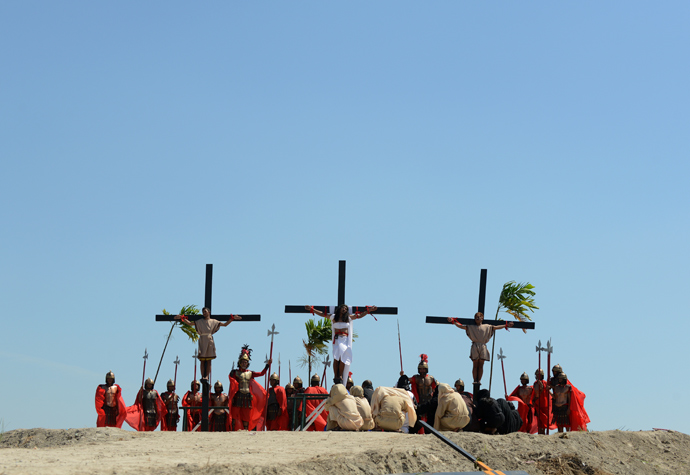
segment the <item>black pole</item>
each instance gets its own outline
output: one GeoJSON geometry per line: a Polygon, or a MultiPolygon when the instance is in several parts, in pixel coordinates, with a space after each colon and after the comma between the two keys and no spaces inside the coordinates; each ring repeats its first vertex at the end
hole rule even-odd
{"type": "Polygon", "coordinates": [[[213,264],[207,264],[206,267],[205,290],[205,300],[204,306],[211,310],[212,300],[212,284],[213,268],[213,264]]]}
{"type": "Polygon", "coordinates": [[[338,304],[339,306],[345,303],[345,284],[346,264],[346,260],[340,260],[339,263],[338,286],[338,304]]]}
{"type": "Polygon", "coordinates": [[[201,383],[202,381],[202,406],[201,429],[202,432],[207,432],[209,423],[208,417],[209,409],[209,397],[210,387],[209,380],[202,378],[201,383]]]}
{"type": "Polygon", "coordinates": [[[478,312],[484,314],[485,308],[486,291],[487,275],[487,269],[481,269],[480,278],[479,300],[478,303],[478,312]]]}

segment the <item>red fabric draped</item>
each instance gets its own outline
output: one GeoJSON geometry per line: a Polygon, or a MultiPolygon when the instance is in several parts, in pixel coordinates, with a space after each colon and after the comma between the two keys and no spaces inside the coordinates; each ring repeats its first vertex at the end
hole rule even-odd
{"type": "Polygon", "coordinates": [[[587,424],[591,421],[584,407],[584,402],[586,395],[575,387],[572,382],[568,381],[571,387],[570,410],[570,415],[571,431],[587,431],[587,424]]]}
{"type": "Polygon", "coordinates": [[[133,428],[138,431],[154,431],[158,426],[161,420],[167,413],[167,409],[160,396],[156,390],[151,390],[156,393],[156,403],[157,411],[156,424],[153,426],[146,425],[146,420],[143,407],[142,400],[143,389],[140,389],[137,395],[134,405],[127,407],[127,411],[126,422],[133,428]]]}
{"type": "Polygon", "coordinates": [[[536,416],[535,418],[538,422],[538,427],[553,429],[558,429],[555,423],[551,422],[551,416],[550,411],[551,407],[550,400],[550,394],[546,389],[546,384],[544,380],[539,380],[534,383],[535,385],[541,382],[542,388],[541,394],[537,398],[536,391],[533,394],[532,404],[534,408],[536,416]]]}
{"type": "MultiPolygon", "coordinates": [[[[413,394],[415,399],[416,404],[420,405],[420,400],[418,392],[417,382],[418,378],[423,385],[423,379],[425,378],[418,374],[413,376],[410,380],[411,386],[410,390],[413,394]]],[[[435,379],[432,379],[432,385],[431,383],[432,393],[435,390],[437,385],[435,379]]],[[[420,420],[427,422],[427,416],[425,413],[424,415],[418,416],[420,420]]],[[[421,434],[425,434],[424,429],[425,428],[421,428],[418,433],[421,434]]],[[[433,419],[431,424],[433,426],[433,419]]],[[[422,356],[427,356],[425,355],[419,355],[422,356]]]]}
{"type": "MultiPolygon", "coordinates": [[[[97,413],[97,427],[105,427],[106,416],[103,407],[105,400],[105,385],[98,385],[95,396],[95,405],[97,413]]],[[[117,389],[116,402],[118,410],[118,415],[116,419],[116,427],[121,428],[127,415],[127,408],[122,397],[122,392],[120,386],[114,383],[114,385],[117,389]]]]}
{"type": "Polygon", "coordinates": [[[532,407],[525,403],[518,395],[518,391],[523,386],[519,385],[514,390],[507,398],[508,401],[516,402],[518,411],[523,423],[519,430],[521,432],[534,434],[538,432],[537,419],[536,417],[532,417],[530,422],[530,413],[532,413],[532,407]]]}
{"type": "MultiPolygon", "coordinates": [[[[195,410],[189,410],[185,411],[186,413],[187,431],[192,431],[196,425],[200,421],[201,413],[201,409],[195,410]]],[[[199,407],[191,401],[192,391],[187,391],[182,399],[182,407],[199,407]]]]}
{"type": "Polygon", "coordinates": [[[287,396],[284,387],[278,385],[274,388],[269,388],[269,392],[272,389],[275,391],[276,400],[281,409],[281,413],[275,420],[271,421],[266,420],[266,426],[268,431],[287,431],[289,427],[289,421],[287,407],[287,396]]]}
{"type": "MultiPolygon", "coordinates": [[[[328,411],[323,411],[314,421],[311,426],[306,430],[310,431],[323,431],[327,423],[328,411]]],[[[306,407],[305,420],[309,418],[309,416],[323,400],[309,399],[306,402],[306,407]]],[[[324,388],[320,386],[311,386],[305,390],[305,394],[322,394],[329,395],[328,391],[324,388]]]]}

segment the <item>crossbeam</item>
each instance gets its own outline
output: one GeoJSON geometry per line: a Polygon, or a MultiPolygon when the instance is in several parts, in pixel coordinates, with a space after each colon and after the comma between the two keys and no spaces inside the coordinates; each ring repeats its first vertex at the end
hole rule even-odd
{"type": "MultiPolygon", "coordinates": [[[[426,323],[439,324],[451,324],[452,322],[447,322],[447,317],[431,316],[426,316],[426,323]]],[[[535,322],[524,322],[514,321],[510,321],[514,324],[512,328],[525,329],[535,329],[535,322]]],[[[457,322],[467,326],[470,325],[476,325],[475,319],[460,318],[456,318],[457,322]]],[[[503,325],[508,321],[504,320],[483,320],[483,324],[496,325],[503,325]]]]}

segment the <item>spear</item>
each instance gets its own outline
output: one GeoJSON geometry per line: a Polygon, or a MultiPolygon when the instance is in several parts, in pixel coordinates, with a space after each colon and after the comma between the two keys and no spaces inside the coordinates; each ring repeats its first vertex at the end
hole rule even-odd
{"type": "Polygon", "coordinates": [[[278,363],[279,367],[278,376],[280,381],[281,373],[281,369],[280,352],[279,354],[278,363]]]}
{"type": "Polygon", "coordinates": [[[541,347],[541,342],[539,339],[538,344],[536,347],[536,351],[538,354],[538,369],[541,369],[541,351],[545,349],[541,347]]]}
{"type": "MultiPolygon", "coordinates": [[[[274,335],[280,333],[275,331],[275,324],[272,324],[272,326],[270,330],[268,330],[267,336],[271,336],[270,355],[270,359],[272,360],[273,343],[274,335]]],[[[271,372],[271,364],[269,364],[269,368],[268,373],[269,375],[271,372]]]]}
{"type": "Polygon", "coordinates": [[[193,357],[195,361],[194,366],[194,381],[196,381],[197,377],[197,367],[198,353],[198,349],[195,349],[195,353],[194,353],[193,357]]]}
{"type": "MultiPolygon", "coordinates": [[[[265,390],[268,390],[268,378],[269,376],[268,371],[265,375],[265,390]]],[[[266,365],[270,364],[269,363],[269,359],[267,354],[264,363],[266,365]]],[[[270,366],[269,369],[270,371],[270,366]]]]}
{"type": "Polygon", "coordinates": [[[507,397],[507,387],[506,383],[504,365],[503,361],[506,357],[503,353],[501,347],[498,354],[497,353],[497,358],[501,361],[503,377],[504,385],[504,389],[506,397],[507,397]]]}
{"type": "Polygon", "coordinates": [[[331,355],[327,354],[326,359],[322,362],[324,365],[324,370],[322,380],[322,387],[327,387],[325,385],[327,369],[331,364],[330,360],[330,356],[331,355]]]}
{"type": "MultiPolygon", "coordinates": [[[[548,385],[551,377],[551,353],[553,352],[553,348],[551,344],[551,338],[547,341],[547,345],[545,349],[547,353],[547,366],[548,364],[547,372],[548,376],[547,383],[548,385]]],[[[551,400],[549,397],[547,400],[547,414],[551,415],[551,400]]],[[[546,430],[546,434],[549,435],[549,428],[550,424],[547,424],[546,430]]]]}
{"type": "Polygon", "coordinates": [[[142,388],[144,387],[144,383],[145,373],[146,364],[148,357],[147,349],[145,349],[145,354],[143,357],[144,361],[142,378],[142,382],[141,386],[142,388]]]}
{"type": "Polygon", "coordinates": [[[174,385],[176,388],[176,378],[178,366],[180,364],[179,357],[180,356],[176,356],[176,360],[174,362],[175,366],[174,381],[174,385]]]}
{"type": "Polygon", "coordinates": [[[156,373],[155,377],[154,378],[154,385],[157,380],[157,376],[158,376],[161,364],[168,345],[173,330],[177,322],[173,321],[172,325],[163,350],[156,373]]]}
{"type": "Polygon", "coordinates": [[[289,379],[290,381],[288,382],[292,383],[291,370],[291,364],[289,359],[289,379]]]}
{"type": "Polygon", "coordinates": [[[403,368],[403,364],[401,346],[401,342],[399,326],[399,320],[397,320],[398,337],[399,343],[400,365],[401,363],[401,372],[404,371],[403,368]]]}

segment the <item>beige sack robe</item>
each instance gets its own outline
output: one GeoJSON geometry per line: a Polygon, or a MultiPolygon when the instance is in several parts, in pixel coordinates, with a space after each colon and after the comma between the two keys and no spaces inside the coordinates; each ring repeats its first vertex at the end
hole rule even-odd
{"type": "Polygon", "coordinates": [[[363,424],[359,430],[362,431],[368,431],[374,429],[375,425],[372,417],[371,408],[368,401],[364,396],[363,388],[360,386],[353,386],[351,389],[351,393],[355,400],[357,407],[359,413],[363,420],[363,424]]]}
{"type": "Polygon", "coordinates": [[[434,428],[440,431],[456,431],[463,428],[469,423],[470,419],[469,412],[462,396],[447,384],[441,383],[439,386],[438,405],[437,410],[435,415],[434,428]]]}
{"type": "Polygon", "coordinates": [[[401,388],[379,387],[373,392],[371,408],[373,419],[379,428],[389,431],[399,431],[402,427],[405,421],[405,412],[408,415],[410,427],[414,425],[417,419],[416,414],[412,400],[406,390],[401,388]]]}
{"type": "Polygon", "coordinates": [[[342,430],[353,431],[359,430],[363,423],[363,420],[359,413],[354,397],[348,394],[344,384],[336,384],[331,387],[330,395],[325,404],[325,409],[328,410],[328,422],[327,431],[339,426],[342,430]]]}

